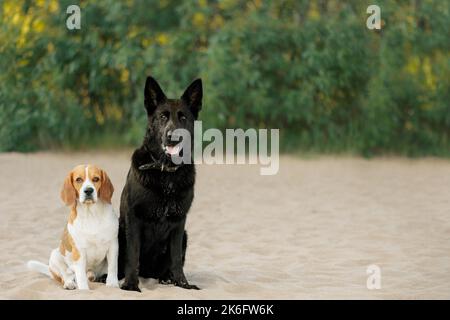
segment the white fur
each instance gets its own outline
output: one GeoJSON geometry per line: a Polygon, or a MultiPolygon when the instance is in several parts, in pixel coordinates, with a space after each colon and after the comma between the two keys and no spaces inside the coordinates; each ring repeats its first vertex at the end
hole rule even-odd
{"type": "Polygon", "coordinates": [[[68,231],[72,237],[81,256],[79,260],[74,262],[69,254],[65,257],[66,263],[71,264],[76,276],[78,287],[88,289],[86,272],[90,270],[97,276],[107,273],[108,275],[106,283],[109,286],[118,287],[117,272],[118,242],[117,238],[118,232],[118,218],[111,205],[99,200],[94,204],[89,205],[78,203],[77,208],[77,217],[73,224],[68,224],[68,231]]]}
{"type": "Polygon", "coordinates": [[[51,277],[50,271],[49,270],[49,266],[45,264],[38,261],[33,260],[29,260],[31,261],[28,261],[27,266],[30,270],[34,270],[38,272],[42,273],[50,277],[51,277]]]}
{"type": "Polygon", "coordinates": [[[31,269],[45,274],[51,276],[50,270],[62,278],[66,289],[89,289],[87,274],[95,275],[95,277],[99,277],[107,273],[106,285],[112,287],[118,287],[117,269],[118,251],[118,215],[111,204],[105,202],[98,198],[96,189],[88,177],[87,166],[86,169],[86,178],[80,190],[80,199],[78,199],[76,207],[77,215],[72,224],[67,223],[67,229],[75,244],[76,250],[80,251],[80,258],[76,261],[73,260],[73,250],[62,255],[58,247],[51,252],[48,266],[42,263],[35,261],[29,261],[27,266],[31,269]],[[89,186],[94,188],[93,198],[95,203],[84,204],[84,189],[89,186]]]}

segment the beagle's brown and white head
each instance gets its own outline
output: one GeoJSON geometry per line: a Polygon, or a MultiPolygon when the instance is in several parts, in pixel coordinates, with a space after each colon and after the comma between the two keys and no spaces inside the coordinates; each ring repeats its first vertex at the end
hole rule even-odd
{"type": "Polygon", "coordinates": [[[99,199],[107,203],[111,203],[111,200],[114,190],[113,186],[106,172],[98,167],[93,165],[78,165],[72,170],[68,174],[64,182],[61,193],[61,198],[66,205],[70,206],[78,202],[82,204],[95,204],[99,199]]]}

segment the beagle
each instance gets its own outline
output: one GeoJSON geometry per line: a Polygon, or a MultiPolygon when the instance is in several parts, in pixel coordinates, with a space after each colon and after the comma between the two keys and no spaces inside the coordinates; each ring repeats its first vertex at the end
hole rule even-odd
{"type": "Polygon", "coordinates": [[[61,198],[66,205],[72,208],[58,248],[54,249],[51,253],[48,265],[35,261],[29,261],[27,265],[31,269],[45,274],[61,283],[65,289],[89,289],[88,281],[100,281],[107,273],[106,286],[118,287],[117,269],[118,249],[118,216],[111,203],[114,188],[108,176],[104,170],[92,165],[79,165],[72,170],[65,179],[61,193],[61,198]]]}

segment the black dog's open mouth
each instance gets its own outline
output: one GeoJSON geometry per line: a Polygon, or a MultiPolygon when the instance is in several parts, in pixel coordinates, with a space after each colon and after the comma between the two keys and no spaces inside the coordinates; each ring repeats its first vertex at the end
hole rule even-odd
{"type": "Polygon", "coordinates": [[[180,143],[173,145],[165,145],[164,147],[164,151],[167,155],[174,156],[179,156],[182,151],[182,144],[180,141],[180,143]]]}

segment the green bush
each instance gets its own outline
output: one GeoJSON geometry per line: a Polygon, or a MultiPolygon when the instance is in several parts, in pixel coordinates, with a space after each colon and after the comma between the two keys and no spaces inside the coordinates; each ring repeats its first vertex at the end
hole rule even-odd
{"type": "Polygon", "coordinates": [[[383,21],[382,30],[367,30],[366,25],[368,1],[315,0],[258,1],[254,0],[200,1],[84,1],[80,4],[82,15],[81,30],[69,30],[65,27],[66,9],[73,1],[20,1],[6,0],[0,7],[0,151],[24,151],[53,148],[81,148],[94,143],[121,146],[139,144],[146,123],[143,102],[143,85],[147,75],[152,74],[161,84],[169,96],[179,96],[190,81],[197,77],[204,78],[204,109],[201,115],[205,127],[234,128],[280,128],[282,148],[286,151],[353,152],[369,156],[385,153],[446,156],[450,154],[450,102],[449,7],[448,1],[378,1],[383,21]]]}

